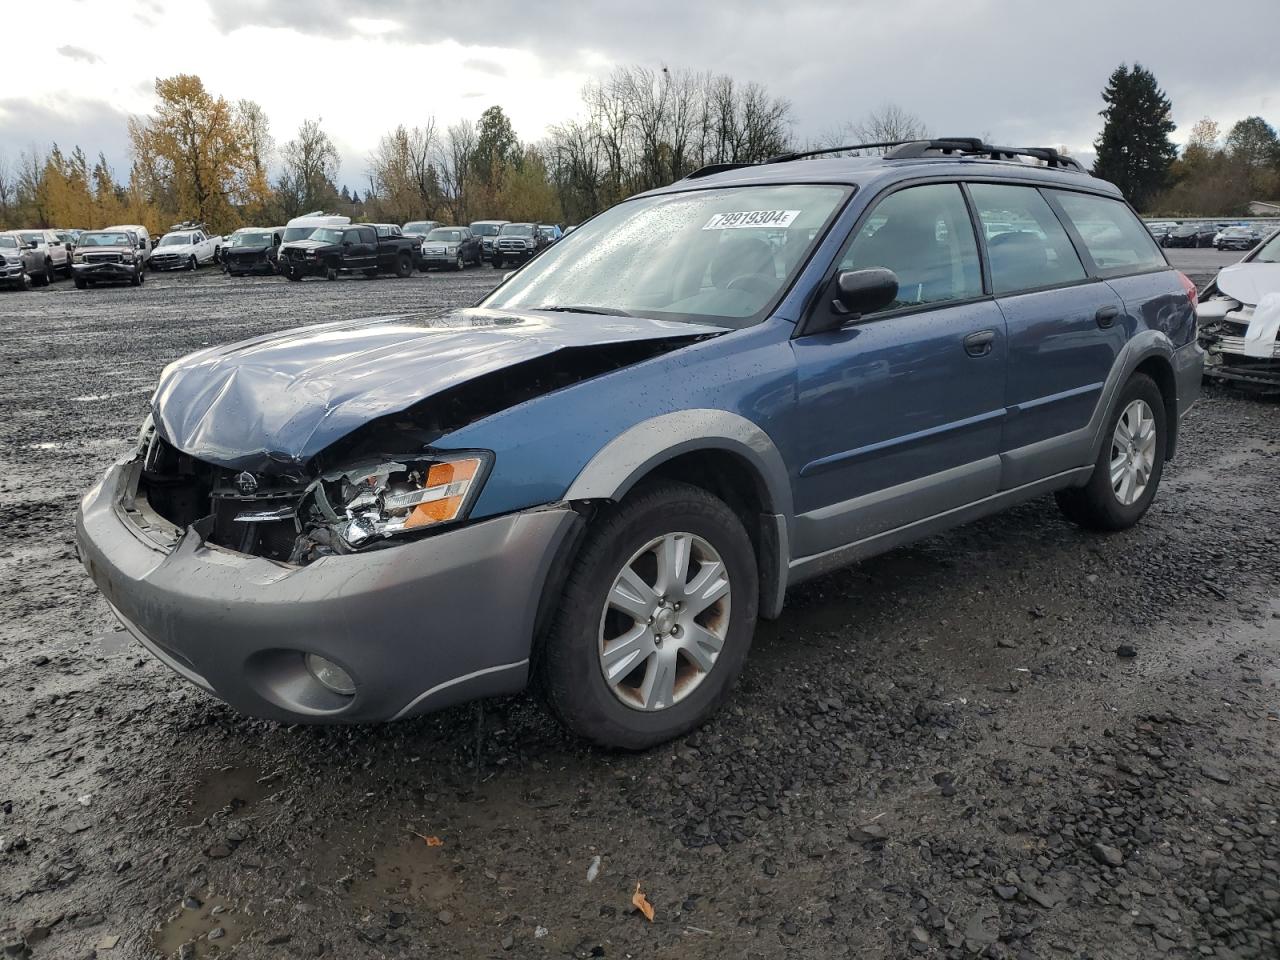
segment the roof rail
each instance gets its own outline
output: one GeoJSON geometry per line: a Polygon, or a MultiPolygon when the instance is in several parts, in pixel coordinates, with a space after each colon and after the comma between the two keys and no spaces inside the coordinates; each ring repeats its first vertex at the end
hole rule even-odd
{"type": "MultiPolygon", "coordinates": [[[[893,140],[888,141],[843,145],[777,155],[766,159],[762,163],[774,163],[785,162],[832,153],[838,153],[857,150],[895,148],[919,142],[915,140],[893,140]]],[[[981,146],[981,141],[977,139],[959,138],[953,138],[954,142],[981,146]]]]}
{"type": "Polygon", "coordinates": [[[1009,147],[989,145],[979,139],[969,138],[945,138],[929,140],[918,140],[900,145],[886,154],[886,159],[910,159],[936,155],[949,156],[953,155],[984,156],[993,160],[1012,160],[1018,157],[1027,157],[1044,162],[1047,166],[1072,170],[1083,173],[1084,169],[1078,161],[1049,147],[1009,147]]]}

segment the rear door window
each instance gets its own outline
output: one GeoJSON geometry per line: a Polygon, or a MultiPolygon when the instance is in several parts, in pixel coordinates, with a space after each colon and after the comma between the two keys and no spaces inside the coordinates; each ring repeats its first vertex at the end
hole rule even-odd
{"type": "Polygon", "coordinates": [[[966,300],[983,296],[977,244],[964,198],[957,183],[916,186],[896,191],[878,203],[858,229],[839,266],[840,272],[885,266],[896,274],[900,285],[896,300],[883,309],[888,310],[966,300]]]}
{"type": "Polygon", "coordinates": [[[1167,268],[1167,263],[1151,236],[1128,207],[1120,201],[1091,195],[1054,190],[1049,192],[1081,238],[1086,252],[1101,274],[1111,276],[1167,268]]]}
{"type": "Polygon", "coordinates": [[[993,291],[997,296],[1077,282],[1086,279],[1085,269],[1066,231],[1048,203],[1036,188],[1012,185],[973,183],[969,187],[985,236],[991,272],[993,291]]]}

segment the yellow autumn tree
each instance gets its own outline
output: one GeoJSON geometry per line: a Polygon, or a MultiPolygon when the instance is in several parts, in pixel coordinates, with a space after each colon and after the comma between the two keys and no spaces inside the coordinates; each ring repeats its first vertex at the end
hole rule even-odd
{"type": "Polygon", "coordinates": [[[217,231],[229,231],[240,223],[236,205],[243,200],[250,182],[252,162],[243,123],[233,106],[223,98],[210,95],[199,76],[182,74],[155,80],[158,103],[152,116],[131,118],[128,127],[137,164],[154,181],[146,186],[157,197],[168,201],[176,218],[201,220],[217,231]]]}

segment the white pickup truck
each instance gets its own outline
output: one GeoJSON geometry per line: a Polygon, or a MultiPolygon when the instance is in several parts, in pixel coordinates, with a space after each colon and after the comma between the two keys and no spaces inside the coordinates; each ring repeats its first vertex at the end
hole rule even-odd
{"type": "Polygon", "coordinates": [[[200,226],[183,226],[167,232],[155,246],[148,261],[148,266],[153,270],[195,269],[200,265],[220,262],[223,240],[222,236],[211,236],[200,226]]]}

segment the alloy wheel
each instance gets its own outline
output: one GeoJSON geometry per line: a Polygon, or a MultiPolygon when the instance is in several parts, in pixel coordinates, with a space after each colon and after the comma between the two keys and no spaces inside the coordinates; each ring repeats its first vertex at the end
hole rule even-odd
{"type": "Polygon", "coordinates": [[[731,587],[727,569],[719,553],[707,540],[686,532],[674,532],[653,539],[631,557],[613,580],[600,620],[598,649],[600,668],[611,691],[626,707],[649,712],[666,709],[686,698],[711,672],[723,647],[730,622],[731,587]]]}
{"type": "Polygon", "coordinates": [[[1155,464],[1156,428],[1153,412],[1145,400],[1135,399],[1123,411],[1116,425],[1111,445],[1110,472],[1111,485],[1118,501],[1125,507],[1135,503],[1145,492],[1155,464]]]}

